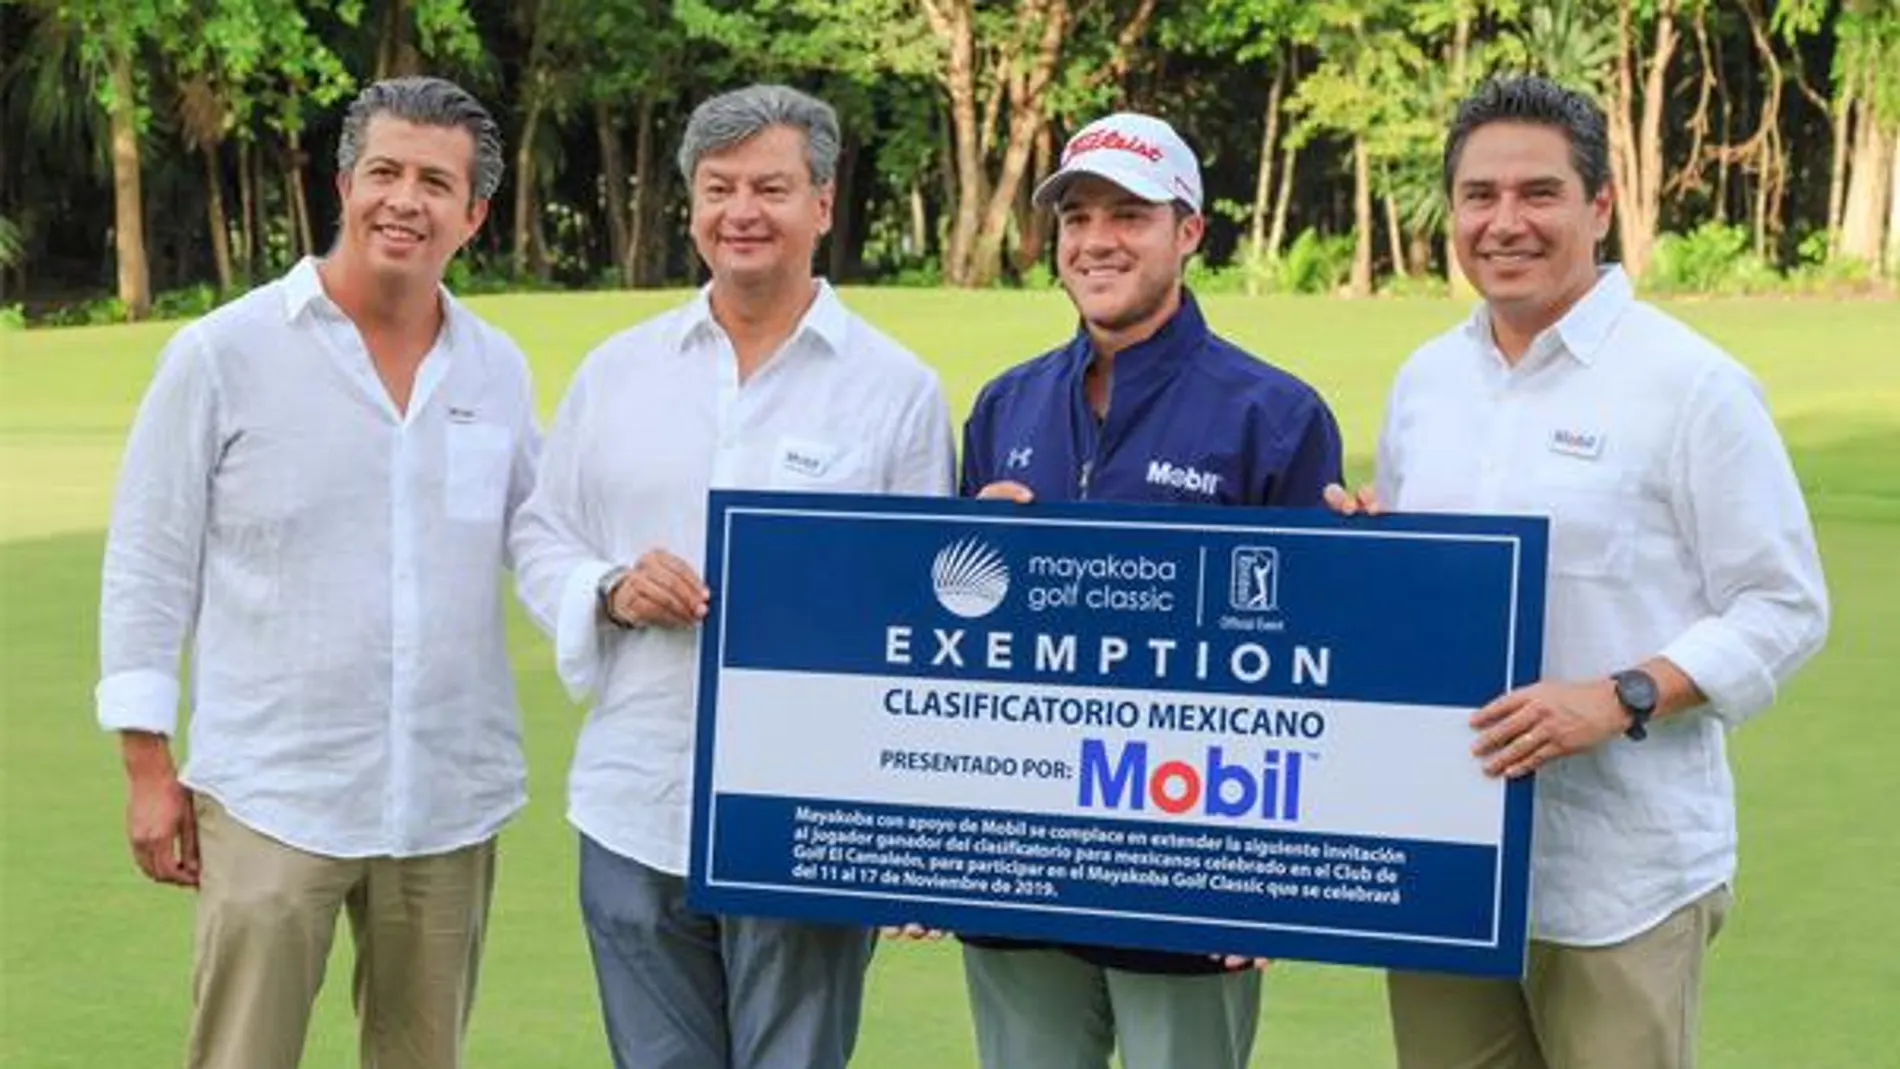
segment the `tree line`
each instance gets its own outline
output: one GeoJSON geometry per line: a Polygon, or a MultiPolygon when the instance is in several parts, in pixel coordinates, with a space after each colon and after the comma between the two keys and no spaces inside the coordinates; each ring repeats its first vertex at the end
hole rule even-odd
{"type": "Polygon", "coordinates": [[[115,293],[113,314],[139,318],[162,291],[234,292],[328,246],[335,220],[333,145],[344,101],[367,80],[419,72],[453,77],[488,102],[507,134],[510,168],[485,229],[457,272],[466,286],[654,286],[696,279],[674,153],[685,116],[706,95],[750,81],[786,80],[836,105],[845,130],[836,222],[819,265],[833,279],[969,285],[1047,282],[1051,220],[1030,208],[1029,191],[1076,127],[1121,106],[1169,117],[1202,155],[1211,210],[1204,268],[1256,288],[1455,286],[1438,171],[1442,132],[1456,99],[1492,72],[1535,71],[1595,94],[1610,118],[1618,223],[1611,250],[1635,275],[1806,269],[1849,280],[1893,277],[1900,260],[1900,0],[326,0],[0,0],[0,305],[33,308],[115,293]]]}

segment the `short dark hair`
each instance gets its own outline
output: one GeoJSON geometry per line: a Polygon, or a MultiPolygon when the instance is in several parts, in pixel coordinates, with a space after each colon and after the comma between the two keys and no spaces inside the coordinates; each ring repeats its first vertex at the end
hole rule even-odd
{"type": "Polygon", "coordinates": [[[1572,164],[1582,181],[1586,196],[1595,197],[1608,181],[1610,169],[1606,113],[1590,98],[1541,76],[1522,75],[1489,79],[1460,102],[1447,134],[1443,156],[1443,186],[1450,193],[1455,171],[1468,137],[1479,127],[1497,122],[1513,122],[1548,126],[1560,130],[1568,141],[1572,164]]]}
{"type": "Polygon", "coordinates": [[[457,84],[441,78],[421,76],[390,79],[376,82],[363,89],[348,108],[337,146],[337,166],[342,174],[353,171],[371,119],[382,113],[417,125],[461,128],[469,132],[474,148],[470,178],[471,200],[489,200],[499,186],[504,168],[500,129],[484,105],[457,84]]]}

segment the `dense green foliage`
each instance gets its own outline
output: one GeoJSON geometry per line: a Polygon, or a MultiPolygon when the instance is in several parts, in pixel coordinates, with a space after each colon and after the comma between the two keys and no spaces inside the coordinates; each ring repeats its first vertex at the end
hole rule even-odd
{"type": "Polygon", "coordinates": [[[1047,268],[1048,221],[1029,209],[1026,192],[1070,131],[1102,110],[1126,105],[1171,117],[1205,158],[1211,214],[1204,268],[1249,291],[1431,292],[1446,275],[1438,141],[1454,100],[1486,73],[1535,69],[1599,95],[1617,134],[1620,227],[1612,251],[1640,274],[1653,251],[1672,264],[1659,290],[1863,289],[1899,269],[1900,0],[546,0],[0,0],[0,307],[68,323],[146,314],[156,293],[184,290],[173,310],[198,307],[203,286],[236,291],[327,245],[336,208],[331,157],[342,100],[371,78],[433,72],[461,80],[491,104],[507,132],[510,172],[462,276],[474,289],[675,285],[695,278],[672,156],[686,112],[709,93],[759,79],[790,80],[833,100],[847,125],[836,230],[820,254],[824,273],[839,280],[968,285],[1035,282],[1047,268]],[[57,311],[110,293],[121,303],[57,311]]]}

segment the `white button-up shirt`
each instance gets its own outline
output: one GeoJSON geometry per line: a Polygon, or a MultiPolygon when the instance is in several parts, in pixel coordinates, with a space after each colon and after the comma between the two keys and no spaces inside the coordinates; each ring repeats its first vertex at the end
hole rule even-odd
{"type": "Polygon", "coordinates": [[[325,294],[313,260],[304,260],[290,274],[183,328],[168,345],[130,433],[112,514],[103,571],[98,719],[105,729],[174,733],[181,648],[191,641],[189,752],[183,782],[217,799],[240,822],[292,846],[331,857],[410,856],[442,852],[487,839],[525,802],[525,768],[503,634],[505,523],[530,488],[538,445],[527,364],[515,344],[443,294],[444,326],[418,371],[407,413],[396,410],[354,325],[325,294]]]}
{"type": "Polygon", "coordinates": [[[731,341],[711,315],[708,294],[612,337],[588,355],[551,424],[535,493],[523,507],[512,538],[522,602],[555,641],[558,670],[571,695],[594,699],[578,741],[569,782],[569,818],[580,831],[612,852],[674,875],[686,872],[696,702],[699,629],[621,631],[598,620],[595,589],[606,573],[658,546],[700,569],[703,564],[709,487],[946,496],[953,488],[953,450],[947,410],[936,375],[909,352],[847,310],[827,284],[818,281],[814,301],[786,343],[741,386],[731,341]]]}
{"type": "Polygon", "coordinates": [[[1551,518],[1543,677],[1561,682],[1602,678],[1659,653],[1685,672],[1708,699],[1707,706],[1653,723],[1645,742],[1616,737],[1594,750],[1546,764],[1538,774],[1532,865],[1533,937],[1569,945],[1606,945],[1643,932],[1681,906],[1733,878],[1736,860],[1735,812],[1724,732],[1773,703],[1778,685],[1822,645],[1829,604],[1812,529],[1794,472],[1758,386],[1742,367],[1706,339],[1633,296],[1624,272],[1612,267],[1561,321],[1538,336],[1514,368],[1496,350],[1486,309],[1418,350],[1396,377],[1380,442],[1377,481],[1382,500],[1398,511],[1537,513],[1551,518]]]}

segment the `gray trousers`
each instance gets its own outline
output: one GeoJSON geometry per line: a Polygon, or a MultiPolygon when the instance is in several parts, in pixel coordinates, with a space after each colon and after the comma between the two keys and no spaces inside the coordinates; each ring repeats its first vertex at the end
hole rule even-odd
{"type": "Polygon", "coordinates": [[[1244,1069],[1251,1052],[1260,1010],[1261,980],[1256,970],[1203,975],[1156,975],[1099,967],[1058,949],[1001,950],[965,945],[962,952],[982,1069],[1107,1069],[1111,1053],[1119,1046],[1122,1069],[1244,1069]]]}
{"type": "Polygon", "coordinates": [[[685,881],[611,852],[583,835],[580,859],[580,901],[595,967],[608,1040],[616,1069],[844,1069],[855,1046],[864,980],[876,936],[869,930],[695,912],[685,902],[685,881]]]}

